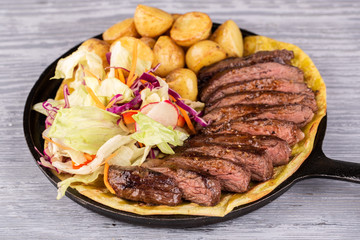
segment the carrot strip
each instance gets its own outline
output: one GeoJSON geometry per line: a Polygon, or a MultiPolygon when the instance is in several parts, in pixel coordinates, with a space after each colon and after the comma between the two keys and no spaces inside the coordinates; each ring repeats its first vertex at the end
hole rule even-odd
{"type": "Polygon", "coordinates": [[[119,77],[120,81],[125,84],[126,84],[126,83],[122,69],[118,69],[119,77]]]}
{"type": "Polygon", "coordinates": [[[130,87],[132,83],[133,82],[130,82],[132,79],[136,69],[137,57],[137,53],[138,41],[135,41],[134,46],[132,59],[132,63],[131,67],[130,72],[127,79],[128,79],[127,85],[130,87]]]}
{"type": "Polygon", "coordinates": [[[43,138],[59,147],[65,150],[74,150],[69,147],[62,145],[58,143],[57,143],[49,138],[44,136],[43,137],[43,138]]]}
{"type": "Polygon", "coordinates": [[[84,157],[88,160],[92,161],[96,156],[97,155],[92,155],[85,153],[84,152],[84,157]]]}
{"type": "Polygon", "coordinates": [[[138,143],[141,149],[144,145],[140,142],[138,142],[138,143]]]}
{"type": "Polygon", "coordinates": [[[112,107],[112,106],[116,101],[116,99],[113,99],[113,100],[109,102],[107,106],[105,108],[107,109],[111,107],[112,107]]]}
{"type": "Polygon", "coordinates": [[[93,77],[98,80],[99,85],[101,85],[101,82],[99,78],[94,74],[88,70],[84,68],[84,72],[89,75],[93,77]]]}
{"type": "Polygon", "coordinates": [[[193,134],[196,134],[196,131],[191,121],[191,120],[188,115],[186,111],[180,107],[178,106],[180,111],[184,118],[190,130],[193,134]]]}
{"type": "Polygon", "coordinates": [[[134,74],[133,78],[128,82],[128,86],[131,87],[131,86],[134,82],[138,76],[137,74],[134,74]]]}
{"type": "MultiPolygon", "coordinates": [[[[190,130],[193,134],[196,134],[196,131],[191,121],[191,120],[186,111],[177,105],[177,106],[179,109],[185,120],[185,121],[187,124],[190,130]]],[[[176,105],[176,100],[173,96],[169,95],[172,100],[173,100],[176,105]]]]}
{"type": "Polygon", "coordinates": [[[111,158],[115,157],[118,152],[119,151],[116,151],[113,153],[105,159],[104,172],[104,183],[108,190],[113,194],[115,194],[115,193],[114,189],[113,189],[108,181],[108,176],[109,166],[108,162],[111,158]]]}
{"type": "Polygon", "coordinates": [[[97,107],[102,109],[105,110],[106,110],[106,108],[101,102],[95,94],[90,87],[86,86],[85,87],[87,91],[90,95],[96,104],[97,107]]]}

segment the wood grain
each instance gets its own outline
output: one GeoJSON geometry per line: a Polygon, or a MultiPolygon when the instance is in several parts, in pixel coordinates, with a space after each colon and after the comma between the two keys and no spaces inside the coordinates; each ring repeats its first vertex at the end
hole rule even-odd
{"type": "MultiPolygon", "coordinates": [[[[28,93],[42,71],[61,54],[76,44],[92,36],[97,35],[116,22],[132,16],[137,3],[128,1],[71,1],[21,0],[17,1],[1,0],[0,14],[0,149],[3,154],[0,163],[0,239],[187,239],[260,239],[264,238],[285,239],[359,239],[358,230],[360,226],[360,185],[353,183],[322,179],[308,179],[294,185],[290,190],[270,204],[238,219],[204,227],[187,229],[161,229],[142,227],[113,220],[87,210],[65,197],[59,201],[55,200],[56,190],[37,168],[24,140],[22,125],[23,108],[28,93]]],[[[360,1],[320,1],[308,0],[304,1],[266,0],[248,1],[224,0],[192,1],[194,0],[173,1],[157,0],[147,4],[159,7],[170,12],[204,11],[209,14],[214,22],[222,22],[231,18],[241,27],[283,41],[290,42],[299,46],[312,57],[327,85],[328,117],[327,134],[324,143],[324,151],[331,158],[360,163],[360,6],[360,1]]]]}

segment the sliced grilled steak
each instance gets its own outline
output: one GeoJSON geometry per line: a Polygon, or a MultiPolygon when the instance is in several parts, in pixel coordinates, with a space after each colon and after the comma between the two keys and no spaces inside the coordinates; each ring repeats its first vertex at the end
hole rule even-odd
{"type": "MultiPolygon", "coordinates": [[[[281,120],[292,122],[296,124],[301,127],[306,125],[313,118],[314,114],[312,110],[309,107],[297,104],[295,105],[277,105],[273,106],[261,105],[242,105],[238,104],[238,105],[216,108],[203,116],[203,118],[206,122],[210,122],[214,125],[219,125],[230,121],[235,119],[242,120],[270,119],[281,120]]],[[[201,129],[201,124],[196,127],[201,129]]]]}
{"type": "Polygon", "coordinates": [[[300,141],[304,138],[304,134],[295,124],[290,122],[284,121],[266,119],[264,120],[238,121],[231,121],[228,123],[221,125],[216,125],[207,127],[202,130],[206,134],[210,134],[217,133],[221,134],[236,133],[234,134],[242,133],[246,133],[252,135],[262,135],[275,136],[280,138],[288,142],[290,146],[300,141]]]}
{"type": "Polygon", "coordinates": [[[294,93],[289,93],[269,91],[263,91],[259,92],[245,92],[238,94],[227,95],[215,102],[211,103],[205,103],[208,105],[205,109],[205,113],[209,112],[216,108],[230,106],[238,104],[253,104],[276,105],[286,105],[299,104],[307,106],[311,108],[314,113],[317,109],[317,104],[314,98],[306,94],[294,93]]]}
{"type": "Polygon", "coordinates": [[[212,176],[216,178],[220,183],[223,190],[233,192],[244,192],[248,190],[248,186],[250,181],[250,172],[238,165],[230,161],[218,158],[201,156],[201,155],[195,157],[177,154],[173,155],[169,155],[166,159],[172,166],[184,169],[195,171],[205,175],[212,176]]]}
{"type": "Polygon", "coordinates": [[[304,82],[304,77],[303,72],[299,69],[295,67],[272,62],[266,63],[261,63],[246,67],[242,68],[235,68],[220,72],[212,77],[208,84],[203,89],[200,95],[200,99],[203,101],[215,92],[219,87],[232,83],[238,83],[258,79],[272,78],[277,79],[283,79],[295,82],[304,82]]]}
{"type": "Polygon", "coordinates": [[[118,197],[134,201],[138,201],[150,204],[175,206],[182,202],[182,194],[174,179],[163,174],[140,167],[128,167],[110,166],[108,176],[108,181],[118,197]]]}
{"type": "Polygon", "coordinates": [[[213,206],[219,203],[221,195],[221,186],[219,181],[214,178],[210,177],[205,177],[193,171],[190,171],[179,168],[174,168],[165,161],[157,159],[151,159],[144,163],[142,166],[150,168],[151,170],[159,172],[174,179],[177,183],[177,185],[182,192],[184,200],[185,199],[203,206],[213,206]]]}
{"type": "Polygon", "coordinates": [[[226,159],[238,164],[250,170],[251,174],[251,179],[257,181],[266,181],[272,177],[273,169],[272,160],[269,158],[264,149],[262,149],[251,147],[246,148],[237,146],[231,146],[223,144],[213,143],[202,143],[198,145],[194,144],[190,147],[184,148],[183,152],[191,156],[196,156],[200,154],[204,156],[214,157],[226,159]]]}
{"type": "Polygon", "coordinates": [[[282,92],[297,93],[308,94],[314,97],[314,94],[311,89],[309,89],[305,83],[297,82],[292,82],[287,80],[281,79],[273,79],[260,79],[248,81],[240,83],[233,83],[219,87],[213,94],[209,96],[209,98],[204,100],[204,102],[214,102],[219,99],[227,95],[231,94],[240,93],[246,91],[275,91],[282,92]]]}
{"type": "Polygon", "coordinates": [[[212,135],[198,135],[186,141],[186,145],[190,146],[200,144],[207,144],[211,143],[218,144],[223,144],[227,145],[246,149],[250,147],[264,149],[269,157],[272,161],[274,166],[279,166],[288,163],[291,152],[291,150],[287,142],[283,140],[276,137],[270,136],[253,136],[249,135],[229,134],[216,134],[212,135]]]}
{"type": "Polygon", "coordinates": [[[293,51],[284,50],[266,51],[260,51],[246,57],[238,58],[228,58],[201,69],[198,74],[198,78],[200,81],[200,83],[205,83],[212,78],[211,77],[217,73],[228,69],[237,67],[238,68],[245,67],[259,63],[270,62],[277,62],[283,64],[290,64],[290,60],[294,57],[293,51]]]}

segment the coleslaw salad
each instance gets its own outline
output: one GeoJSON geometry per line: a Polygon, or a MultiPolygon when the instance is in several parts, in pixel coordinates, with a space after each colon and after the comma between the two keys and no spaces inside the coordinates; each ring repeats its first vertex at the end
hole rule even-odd
{"type": "Polygon", "coordinates": [[[67,188],[73,183],[82,183],[87,184],[96,180],[100,175],[104,175],[104,183],[110,192],[115,193],[107,181],[107,173],[109,165],[132,166],[139,166],[148,158],[157,158],[159,153],[166,154],[174,154],[173,147],[182,146],[184,141],[195,132],[194,122],[204,126],[208,124],[201,118],[203,103],[183,99],[178,93],[171,89],[165,81],[153,73],[160,65],[151,68],[151,62],[143,60],[138,57],[136,43],[132,52],[127,51],[118,41],[107,55],[110,67],[104,69],[101,58],[95,54],[80,48],[66,58],[59,60],[53,79],[73,79],[70,83],[62,88],[64,99],[58,100],[50,99],[44,102],[34,105],[33,109],[45,115],[45,129],[42,135],[46,143],[43,153],[39,152],[40,156],[39,164],[45,167],[53,169],[60,173],[72,174],[68,178],[58,183],[58,200],[64,195],[67,188]]]}

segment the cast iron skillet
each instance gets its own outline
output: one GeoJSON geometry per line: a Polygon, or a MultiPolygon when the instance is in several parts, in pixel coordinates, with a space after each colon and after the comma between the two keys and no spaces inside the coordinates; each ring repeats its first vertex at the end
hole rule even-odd
{"type": "MultiPolygon", "coordinates": [[[[322,150],[322,142],[324,138],[326,127],[326,115],[320,123],[315,140],[314,148],[311,154],[297,171],[273,191],[259,200],[236,208],[231,212],[223,217],[194,216],[180,215],[165,215],[143,216],[110,208],[92,200],[78,193],[76,190],[69,188],[66,193],[69,198],[81,205],[91,210],[106,216],[123,221],[135,224],[156,227],[169,227],[173,228],[194,227],[221,222],[241,216],[257,209],[269,203],[282,194],[296,182],[303,179],[315,177],[319,177],[330,178],[360,183],[360,164],[333,160],[326,157],[322,150]]],[[[59,59],[67,56],[77,49],[79,45],[68,51],[46,68],[33,87],[27,99],[24,111],[23,124],[25,137],[29,148],[38,166],[52,184],[56,185],[60,180],[48,169],[41,166],[37,163],[39,156],[34,148],[43,149],[43,141],[41,134],[45,127],[44,122],[46,117],[32,110],[32,106],[37,103],[48,99],[54,97],[61,83],[59,80],[49,80],[54,74],[56,65],[59,59]]],[[[241,30],[244,37],[257,34],[244,30],[241,30]]],[[[217,28],[220,24],[214,24],[213,30],[217,28]]],[[[101,34],[94,37],[101,39],[101,34]]]]}

